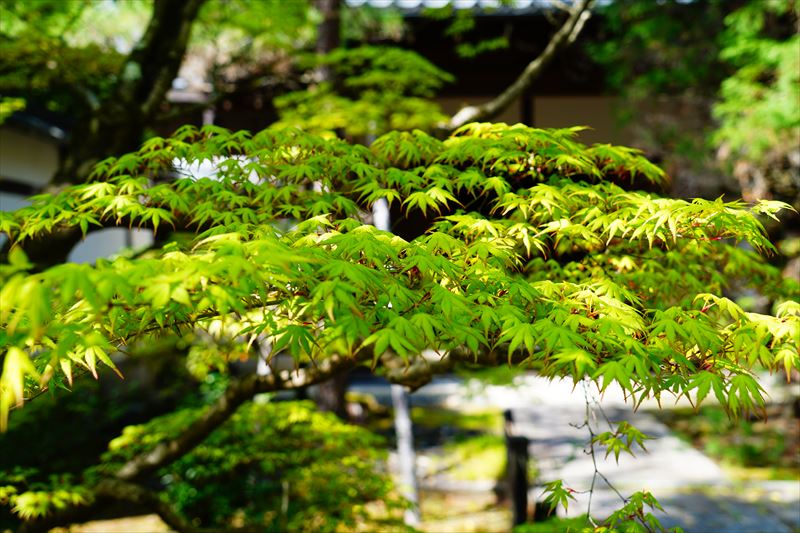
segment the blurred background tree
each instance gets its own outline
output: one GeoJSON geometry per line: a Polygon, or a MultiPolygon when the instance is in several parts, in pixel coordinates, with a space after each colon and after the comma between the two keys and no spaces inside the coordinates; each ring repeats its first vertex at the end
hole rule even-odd
{"type": "Polygon", "coordinates": [[[721,82],[718,99],[714,104],[713,113],[719,124],[711,139],[718,148],[718,158],[737,179],[745,199],[774,198],[787,201],[800,210],[800,4],[793,0],[761,0],[748,3],[725,18],[725,28],[718,39],[721,44],[719,58],[736,70],[721,82]]]}
{"type": "Polygon", "coordinates": [[[602,6],[603,24],[599,41],[587,43],[591,52],[607,69],[609,87],[624,96],[626,104],[620,110],[621,119],[633,125],[637,144],[661,160],[676,180],[674,194],[712,196],[726,191],[747,198],[777,198],[800,207],[800,91],[798,57],[800,8],[795,0],[708,0],[703,2],[618,0],[602,6]],[[738,181],[728,180],[732,174],[738,181]]]}
{"type": "MultiPolygon", "coordinates": [[[[609,88],[622,96],[624,104],[618,107],[618,117],[632,132],[631,142],[659,161],[672,177],[672,195],[680,197],[742,197],[749,201],[766,198],[784,201],[800,211],[800,33],[800,4],[795,0],[709,0],[701,2],[619,0],[605,4],[600,10],[604,21],[598,40],[587,42],[588,51],[607,69],[609,88]]],[[[775,259],[789,277],[800,278],[800,216],[796,211],[781,222],[765,221],[783,253],[775,259]]]]}

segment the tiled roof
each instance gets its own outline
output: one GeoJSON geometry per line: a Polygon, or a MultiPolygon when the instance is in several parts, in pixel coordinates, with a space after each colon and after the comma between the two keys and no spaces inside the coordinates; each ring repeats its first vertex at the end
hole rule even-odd
{"type": "MultiPolygon", "coordinates": [[[[552,8],[551,0],[513,0],[509,2],[502,2],[498,0],[344,0],[349,7],[358,7],[367,6],[375,8],[395,8],[407,13],[417,13],[427,9],[443,8],[449,5],[456,9],[466,9],[493,14],[525,14],[539,12],[552,8]]],[[[563,2],[569,4],[572,0],[567,0],[563,2]]]]}

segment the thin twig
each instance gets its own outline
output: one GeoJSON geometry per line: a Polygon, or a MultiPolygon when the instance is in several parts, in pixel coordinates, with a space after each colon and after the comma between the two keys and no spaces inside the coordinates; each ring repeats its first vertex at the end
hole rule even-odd
{"type": "Polygon", "coordinates": [[[610,481],[599,469],[597,465],[595,449],[594,447],[596,434],[590,423],[591,416],[593,412],[585,379],[581,384],[584,392],[585,404],[585,426],[590,434],[589,447],[588,453],[592,460],[594,472],[593,473],[591,486],[589,492],[589,499],[587,511],[587,515],[591,523],[596,527],[598,527],[591,515],[591,509],[592,499],[597,478],[600,477],[610,489],[612,489],[623,502],[625,505],[629,501],[610,481]]]}
{"type": "MultiPolygon", "coordinates": [[[[595,414],[591,404],[594,403],[600,411],[612,430],[614,429],[612,423],[606,415],[600,404],[598,399],[594,397],[590,399],[586,380],[583,380],[582,387],[584,392],[585,404],[585,418],[582,427],[586,427],[590,435],[589,446],[589,450],[585,452],[591,457],[594,471],[590,488],[588,491],[589,497],[587,508],[587,517],[589,521],[594,527],[598,527],[598,525],[591,516],[591,509],[593,496],[596,485],[596,481],[598,477],[619,497],[624,504],[628,504],[630,499],[624,496],[599,469],[597,465],[596,455],[594,446],[596,434],[591,424],[591,417],[595,414]]],[[[634,518],[649,532],[653,531],[649,524],[639,515],[634,518]]]]}

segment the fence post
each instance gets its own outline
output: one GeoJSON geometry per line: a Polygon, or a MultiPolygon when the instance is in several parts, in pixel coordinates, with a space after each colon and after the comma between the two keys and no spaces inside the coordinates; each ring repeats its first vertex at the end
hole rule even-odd
{"type": "Polygon", "coordinates": [[[515,435],[512,411],[507,409],[504,413],[505,423],[505,436],[507,452],[507,476],[508,488],[512,505],[512,527],[528,521],[528,479],[529,441],[527,437],[515,435]]]}

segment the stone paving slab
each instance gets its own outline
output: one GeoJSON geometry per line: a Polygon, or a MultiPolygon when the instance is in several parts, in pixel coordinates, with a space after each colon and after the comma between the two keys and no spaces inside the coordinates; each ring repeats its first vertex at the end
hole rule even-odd
{"type": "MultiPolygon", "coordinates": [[[[627,412],[621,409],[609,409],[606,413],[614,426],[610,426],[599,419],[591,421],[596,433],[613,429],[618,421],[625,420],[653,439],[645,441],[646,450],[635,447],[635,457],[623,452],[617,462],[613,454],[606,455],[603,448],[595,445],[598,468],[616,487],[635,491],[646,486],[652,488],[680,488],[697,484],[722,481],[724,477],[722,470],[716,463],[670,433],[667,427],[648,414],[627,412]]],[[[586,453],[589,449],[586,445],[590,437],[587,429],[579,427],[585,420],[585,410],[568,407],[547,406],[538,408],[513,409],[516,433],[531,438],[531,456],[535,457],[543,480],[559,475],[575,484],[590,483],[594,472],[591,456],[586,453]]]]}

